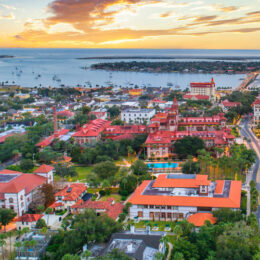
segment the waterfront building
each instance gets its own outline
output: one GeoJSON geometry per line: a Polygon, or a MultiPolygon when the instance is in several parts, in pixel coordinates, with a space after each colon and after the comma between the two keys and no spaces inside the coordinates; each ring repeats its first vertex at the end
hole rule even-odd
{"type": "Polygon", "coordinates": [[[198,95],[203,96],[207,96],[209,101],[214,102],[216,101],[215,84],[213,77],[211,81],[212,82],[191,82],[190,85],[190,91],[189,96],[194,96],[196,100],[196,96],[198,95]]]}
{"type": "Polygon", "coordinates": [[[129,209],[129,215],[130,219],[148,220],[173,221],[180,219],[187,219],[191,216],[198,213],[212,213],[212,211],[222,208],[229,208],[237,211],[240,207],[242,185],[240,181],[222,180],[210,181],[207,175],[191,174],[173,175],[175,174],[160,174],[156,180],[144,180],[141,185],[137,187],[128,201],[133,205],[129,209]]]}
{"type": "Polygon", "coordinates": [[[242,105],[241,104],[240,102],[231,102],[226,99],[227,100],[222,101],[220,105],[222,109],[224,112],[228,112],[229,109],[234,108],[242,105]]]}
{"type": "Polygon", "coordinates": [[[127,123],[127,124],[138,123],[150,123],[150,119],[155,115],[156,111],[155,109],[128,109],[121,112],[121,120],[127,123]]]}

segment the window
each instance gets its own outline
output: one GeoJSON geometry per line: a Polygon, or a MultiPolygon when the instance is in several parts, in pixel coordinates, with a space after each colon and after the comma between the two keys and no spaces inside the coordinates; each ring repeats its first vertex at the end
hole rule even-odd
{"type": "Polygon", "coordinates": [[[149,205],[144,205],[144,209],[145,207],[147,210],[148,206],[149,205]]]}
{"type": "Polygon", "coordinates": [[[22,201],[21,206],[22,207],[24,207],[24,203],[22,201]]]}
{"type": "Polygon", "coordinates": [[[143,216],[143,212],[142,211],[138,211],[138,217],[142,218],[143,216]]]}
{"type": "Polygon", "coordinates": [[[10,209],[14,210],[14,206],[10,206],[10,209]]]}
{"type": "Polygon", "coordinates": [[[156,209],[160,209],[160,206],[155,206],[156,209]]]}
{"type": "Polygon", "coordinates": [[[154,208],[154,205],[150,205],[149,208],[152,209],[154,208]]]}
{"type": "Polygon", "coordinates": [[[171,206],[167,206],[167,209],[171,209],[171,206]]]}
{"type": "Polygon", "coordinates": [[[161,209],[165,209],[165,206],[161,206],[161,209]]]}
{"type": "Polygon", "coordinates": [[[13,201],[14,203],[13,198],[9,198],[9,203],[13,203],[13,201]]]}
{"type": "Polygon", "coordinates": [[[20,200],[23,200],[23,195],[21,195],[20,198],[20,200]]]}

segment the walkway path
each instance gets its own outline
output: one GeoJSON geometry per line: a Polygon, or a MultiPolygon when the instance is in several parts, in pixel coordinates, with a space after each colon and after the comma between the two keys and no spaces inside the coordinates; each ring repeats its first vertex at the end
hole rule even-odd
{"type": "Polygon", "coordinates": [[[168,249],[168,254],[166,260],[170,260],[171,253],[173,246],[170,242],[168,242],[169,250],[168,249]]]}

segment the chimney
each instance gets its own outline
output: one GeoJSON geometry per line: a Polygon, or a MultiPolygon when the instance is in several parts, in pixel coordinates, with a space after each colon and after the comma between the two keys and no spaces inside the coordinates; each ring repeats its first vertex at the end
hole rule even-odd
{"type": "Polygon", "coordinates": [[[54,124],[54,137],[57,138],[58,136],[58,132],[57,121],[57,117],[56,106],[54,106],[53,109],[54,124]]]}

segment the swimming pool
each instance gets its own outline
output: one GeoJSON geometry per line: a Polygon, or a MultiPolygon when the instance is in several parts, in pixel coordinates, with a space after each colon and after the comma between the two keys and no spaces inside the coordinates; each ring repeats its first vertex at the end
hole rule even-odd
{"type": "Polygon", "coordinates": [[[178,167],[178,163],[158,163],[154,162],[156,163],[149,163],[146,165],[150,168],[176,168],[178,167]]]}

